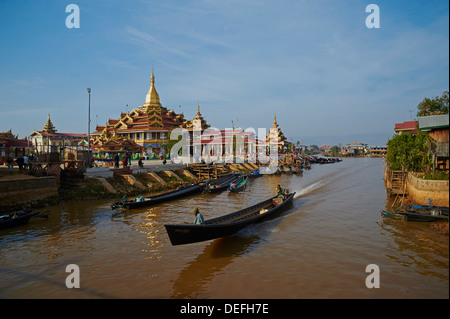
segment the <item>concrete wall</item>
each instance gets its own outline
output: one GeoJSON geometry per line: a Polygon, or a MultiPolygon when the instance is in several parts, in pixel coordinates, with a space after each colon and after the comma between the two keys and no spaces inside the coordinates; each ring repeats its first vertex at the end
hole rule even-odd
{"type": "Polygon", "coordinates": [[[434,205],[441,206],[449,206],[449,180],[425,180],[413,173],[408,173],[407,177],[407,181],[406,188],[408,194],[408,198],[412,201],[418,204],[421,204],[429,199],[432,199],[434,205]]]}
{"type": "Polygon", "coordinates": [[[11,206],[26,202],[30,200],[39,200],[58,195],[58,191],[55,176],[50,176],[48,177],[16,179],[12,179],[0,180],[0,206],[11,206]]]}

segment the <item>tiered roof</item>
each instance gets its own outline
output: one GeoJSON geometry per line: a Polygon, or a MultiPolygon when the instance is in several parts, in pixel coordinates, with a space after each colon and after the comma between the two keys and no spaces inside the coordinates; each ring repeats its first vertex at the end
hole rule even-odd
{"type": "Polygon", "coordinates": [[[173,110],[169,110],[161,105],[160,99],[155,86],[155,77],[153,71],[152,71],[150,88],[146,96],[144,105],[132,110],[131,112],[127,113],[122,112],[119,119],[109,119],[105,126],[97,126],[93,135],[98,135],[102,133],[105,128],[112,133],[114,129],[119,133],[150,131],[167,131],[177,127],[192,129],[195,120],[199,120],[203,130],[209,126],[200,114],[199,107],[193,120],[186,120],[183,113],[178,114],[173,110]]]}

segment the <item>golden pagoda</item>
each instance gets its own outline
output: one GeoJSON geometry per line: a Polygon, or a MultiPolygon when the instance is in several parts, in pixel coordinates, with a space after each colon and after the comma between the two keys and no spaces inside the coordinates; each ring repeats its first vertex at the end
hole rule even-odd
{"type": "Polygon", "coordinates": [[[203,118],[197,106],[197,112],[193,120],[186,120],[183,113],[178,114],[173,110],[168,109],[161,104],[160,98],[155,85],[155,76],[152,69],[150,87],[145,98],[145,103],[132,111],[127,113],[122,112],[119,119],[109,119],[105,126],[97,126],[95,131],[91,134],[95,141],[95,137],[104,134],[105,129],[111,133],[116,132],[117,136],[125,139],[132,140],[137,144],[144,148],[145,152],[158,154],[165,147],[170,137],[168,133],[176,128],[185,128],[188,130],[193,130],[194,122],[200,124],[201,128],[205,129],[209,126],[203,118]]]}
{"type": "Polygon", "coordinates": [[[42,132],[45,132],[53,134],[57,131],[52,123],[50,118],[50,114],[48,114],[48,118],[47,121],[44,126],[42,130],[42,132]]]}
{"type": "Polygon", "coordinates": [[[274,118],[274,122],[272,126],[267,134],[266,140],[267,146],[269,143],[273,144],[277,144],[280,151],[281,151],[283,146],[286,139],[277,122],[276,115],[275,113],[274,118]]]}

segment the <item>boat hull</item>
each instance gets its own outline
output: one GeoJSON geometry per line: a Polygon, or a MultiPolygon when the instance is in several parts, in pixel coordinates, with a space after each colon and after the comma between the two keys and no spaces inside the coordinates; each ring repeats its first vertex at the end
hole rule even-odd
{"type": "Polygon", "coordinates": [[[434,215],[431,213],[426,212],[408,211],[399,211],[398,213],[404,216],[409,221],[433,222],[440,221],[447,221],[449,220],[449,216],[442,215],[438,214],[434,215]]]}
{"type": "Polygon", "coordinates": [[[205,182],[192,185],[179,190],[173,191],[167,193],[145,198],[145,200],[141,201],[132,201],[118,202],[111,205],[112,208],[123,208],[132,209],[150,206],[159,203],[168,201],[199,192],[204,188],[207,182],[205,182]]]}
{"type": "Polygon", "coordinates": [[[28,223],[28,222],[30,218],[39,214],[39,212],[34,212],[30,213],[25,213],[16,217],[6,217],[2,219],[0,219],[0,229],[4,229],[6,228],[13,227],[21,225],[28,223]]]}
{"type": "Polygon", "coordinates": [[[288,205],[292,204],[292,200],[295,193],[292,193],[280,204],[270,209],[263,213],[259,213],[260,209],[267,206],[275,197],[240,211],[228,215],[205,221],[205,224],[173,224],[165,225],[165,227],[172,245],[179,245],[205,241],[232,235],[244,228],[250,225],[259,223],[273,217],[288,207],[288,205]],[[231,220],[230,222],[226,222],[227,218],[231,220]]]}

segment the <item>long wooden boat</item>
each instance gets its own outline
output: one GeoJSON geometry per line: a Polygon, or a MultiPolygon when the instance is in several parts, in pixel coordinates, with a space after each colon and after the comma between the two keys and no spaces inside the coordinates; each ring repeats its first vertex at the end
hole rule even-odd
{"type": "Polygon", "coordinates": [[[201,191],[209,181],[209,179],[205,180],[205,181],[194,184],[187,186],[168,192],[148,197],[139,197],[133,200],[118,202],[111,205],[112,208],[126,208],[131,209],[149,206],[154,204],[163,202],[171,200],[178,198],[201,191]]]}
{"type": "Polygon", "coordinates": [[[40,214],[40,212],[27,212],[19,211],[17,212],[16,212],[4,215],[0,215],[0,229],[16,226],[28,223],[29,219],[40,214]]]}
{"type": "Polygon", "coordinates": [[[239,192],[243,190],[246,186],[247,180],[248,180],[248,176],[246,174],[239,179],[239,180],[234,183],[230,183],[229,188],[230,191],[233,192],[239,192]]]}
{"type": "Polygon", "coordinates": [[[230,183],[233,183],[237,181],[240,177],[241,173],[235,174],[237,173],[233,173],[210,183],[205,187],[205,191],[209,193],[214,193],[222,191],[227,189],[228,188],[230,183]]]}
{"type": "Polygon", "coordinates": [[[167,224],[165,227],[172,245],[180,245],[204,241],[231,235],[235,233],[249,225],[259,223],[279,213],[287,208],[292,202],[295,193],[289,193],[283,201],[276,196],[252,206],[230,214],[207,220],[202,224],[167,224]]]}
{"type": "Polygon", "coordinates": [[[421,212],[421,211],[408,210],[405,210],[401,211],[396,211],[400,214],[404,216],[409,221],[433,222],[440,221],[446,221],[450,220],[448,214],[447,216],[442,214],[438,211],[425,211],[421,212]]]}

